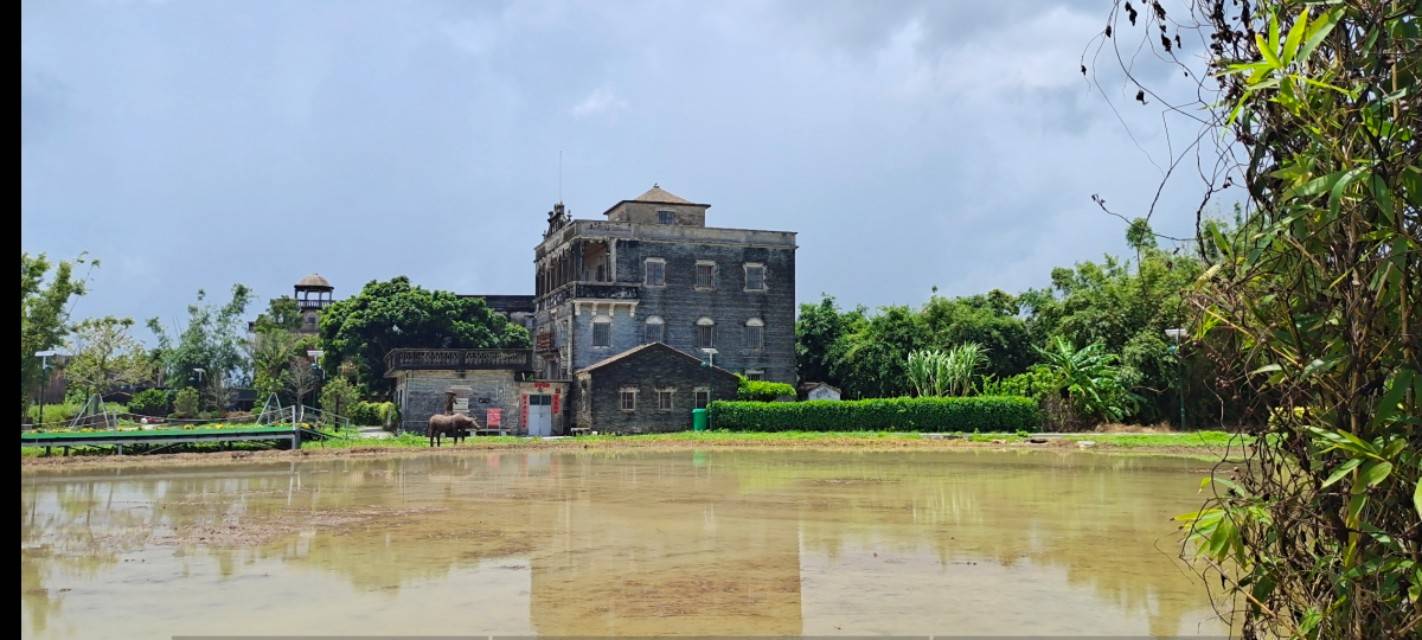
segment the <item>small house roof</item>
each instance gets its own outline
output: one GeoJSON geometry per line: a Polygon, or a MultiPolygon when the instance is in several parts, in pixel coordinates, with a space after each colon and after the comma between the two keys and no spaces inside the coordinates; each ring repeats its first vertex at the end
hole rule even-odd
{"type": "MultiPolygon", "coordinates": [[[[590,372],[629,358],[645,351],[654,350],[666,351],[702,365],[703,361],[695,356],[660,342],[653,342],[635,347],[592,364],[577,371],[578,374],[590,372]]],[[[730,376],[736,376],[733,372],[714,365],[709,365],[708,368],[730,376]]]]}
{"type": "Polygon", "coordinates": [[[799,385],[799,390],[802,391],[807,392],[820,387],[825,387],[833,390],[837,393],[840,393],[840,389],[827,383],[821,382],[806,382],[799,385]]]}

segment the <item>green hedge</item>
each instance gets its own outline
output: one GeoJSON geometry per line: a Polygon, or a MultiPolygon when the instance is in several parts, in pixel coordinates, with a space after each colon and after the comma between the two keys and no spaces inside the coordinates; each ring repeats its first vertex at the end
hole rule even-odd
{"type": "Polygon", "coordinates": [[[970,397],[932,397],[871,399],[852,401],[762,402],[724,401],[712,402],[710,410],[712,428],[736,431],[868,431],[872,430],[925,432],[962,431],[1002,431],[1035,430],[1040,424],[1037,401],[1029,398],[1008,396],[974,396],[970,397]]]}

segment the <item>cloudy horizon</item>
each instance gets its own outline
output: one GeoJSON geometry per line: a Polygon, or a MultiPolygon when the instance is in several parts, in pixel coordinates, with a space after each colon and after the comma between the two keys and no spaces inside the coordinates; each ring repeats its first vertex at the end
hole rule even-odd
{"type": "MultiPolygon", "coordinates": [[[[320,272],[344,298],[369,281],[404,275],[420,286],[469,294],[533,293],[533,254],[551,205],[561,196],[578,218],[591,218],[656,184],[691,201],[709,203],[708,226],[798,231],[797,292],[800,303],[833,294],[843,306],[919,305],[934,289],[947,296],[1048,286],[1050,268],[1127,253],[1124,222],[1100,211],[1090,198],[1097,193],[1129,218],[1146,212],[1173,150],[1160,127],[1161,106],[1134,104],[1135,87],[1103,68],[1099,89],[1079,72],[1080,56],[1105,24],[1109,2],[898,3],[738,2],[479,3],[281,2],[220,3],[96,0],[22,4],[22,250],[65,260],[85,251],[102,262],[74,316],[114,315],[180,321],[200,288],[219,304],[238,281],[256,291],[249,317],[308,273],[320,272]]],[[[1198,181],[1175,181],[1162,194],[1152,223],[1163,235],[1189,236],[1201,193],[1198,181]]],[[[1188,92],[1191,81],[1162,74],[1148,79],[1170,90],[1188,92]]]]}

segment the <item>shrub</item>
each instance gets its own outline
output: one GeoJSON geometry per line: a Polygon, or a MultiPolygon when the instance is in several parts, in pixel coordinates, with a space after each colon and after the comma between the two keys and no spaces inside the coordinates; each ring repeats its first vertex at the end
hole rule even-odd
{"type": "Polygon", "coordinates": [[[738,400],[751,401],[772,402],[784,397],[794,398],[796,394],[795,388],[789,384],[758,380],[750,380],[743,376],[738,376],[739,380],[738,391],[738,400]]]}
{"type": "Polygon", "coordinates": [[[172,399],[169,391],[155,388],[142,391],[134,395],[129,404],[129,409],[132,413],[149,416],[166,416],[169,412],[172,399]]]}
{"type": "Polygon", "coordinates": [[[398,415],[398,411],[393,402],[368,402],[362,401],[354,404],[348,417],[357,425],[376,425],[388,427],[394,424],[398,415]]]}
{"type": "Polygon", "coordinates": [[[359,393],[355,387],[340,376],[327,382],[320,395],[321,408],[324,412],[338,416],[349,418],[349,413],[358,400],[359,393]]]}
{"type": "MultiPolygon", "coordinates": [[[[63,426],[56,423],[70,423],[82,410],[85,404],[82,400],[78,402],[67,402],[59,404],[44,404],[43,409],[43,416],[40,415],[40,406],[36,403],[27,408],[27,421],[31,423],[42,423],[52,426],[63,426]]],[[[129,410],[122,404],[110,402],[104,404],[106,409],[114,413],[125,413],[129,410]]]]}
{"type": "Polygon", "coordinates": [[[970,397],[935,397],[872,399],[849,401],[813,401],[793,403],[736,402],[718,401],[711,404],[711,419],[713,428],[737,431],[850,431],[873,430],[902,431],[932,431],[977,430],[994,431],[1035,430],[1040,424],[1037,402],[1031,398],[999,396],[974,396],[970,397]]]}
{"type": "Polygon", "coordinates": [[[197,389],[191,387],[187,387],[180,390],[175,394],[173,403],[174,407],[174,415],[179,418],[189,418],[197,416],[199,409],[200,397],[197,389]]]}

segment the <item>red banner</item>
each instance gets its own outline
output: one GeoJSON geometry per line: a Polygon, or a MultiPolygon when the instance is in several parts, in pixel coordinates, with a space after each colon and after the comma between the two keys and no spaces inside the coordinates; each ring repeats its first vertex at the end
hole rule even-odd
{"type": "Polygon", "coordinates": [[[486,421],[488,427],[498,427],[501,423],[501,409],[497,408],[491,408],[487,410],[486,421]]]}

